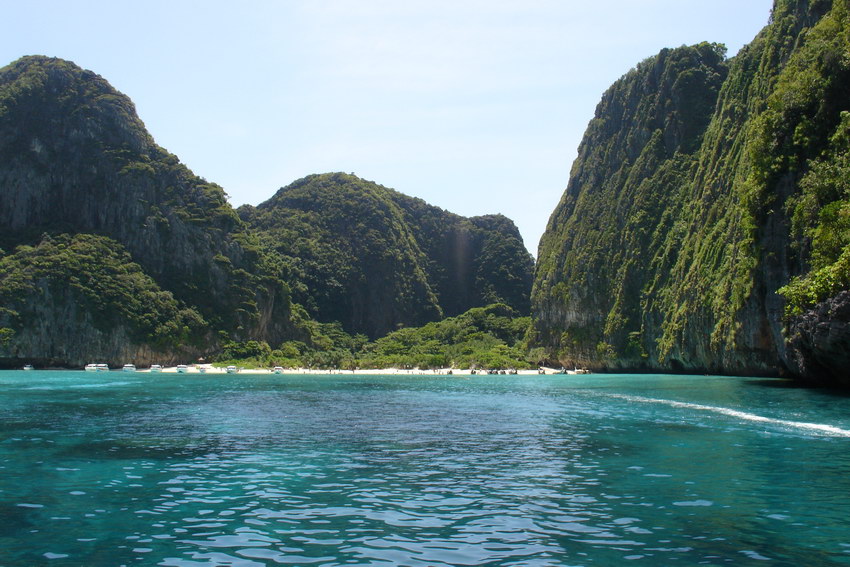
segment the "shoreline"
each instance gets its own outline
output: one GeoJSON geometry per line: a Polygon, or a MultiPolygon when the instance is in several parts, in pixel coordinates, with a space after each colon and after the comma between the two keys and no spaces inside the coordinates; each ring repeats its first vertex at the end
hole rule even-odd
{"type": "MultiPolygon", "coordinates": [[[[356,369],[352,370],[340,369],[285,368],[276,373],[272,369],[264,368],[240,368],[233,374],[282,375],[381,375],[462,376],[489,375],[487,370],[459,369],[449,368],[433,369],[407,369],[395,368],[373,369],[356,369]]],[[[189,366],[184,374],[210,375],[215,374],[228,374],[225,367],[215,367],[209,364],[189,366]]],[[[534,369],[516,370],[515,374],[506,371],[504,375],[577,374],[575,370],[562,371],[554,368],[545,368],[541,370],[534,369]]],[[[178,373],[176,365],[172,367],[163,367],[160,373],[178,373]]],[[[137,369],[136,373],[150,373],[150,369],[137,369]]],[[[121,371],[121,369],[115,369],[109,371],[121,371]]]]}
{"type": "MultiPolygon", "coordinates": [[[[521,375],[525,376],[536,375],[554,375],[561,374],[570,375],[590,373],[579,370],[564,370],[546,367],[538,369],[521,369],[490,374],[486,369],[460,369],[454,368],[424,369],[414,368],[410,369],[394,368],[372,369],[363,369],[359,368],[354,370],[340,369],[284,368],[278,372],[268,368],[246,368],[238,367],[237,372],[229,374],[274,375],[390,375],[431,376],[456,376],[521,375]]],[[[203,376],[208,375],[219,375],[228,374],[226,367],[216,367],[210,364],[187,365],[186,371],[181,373],[203,376]]],[[[156,372],[152,372],[149,368],[139,368],[133,371],[125,371],[129,374],[179,374],[177,366],[167,366],[156,372]]],[[[70,368],[48,367],[32,369],[40,371],[83,371],[83,368],[70,368]]],[[[121,366],[90,373],[95,374],[125,372],[121,366]]],[[[22,370],[18,368],[8,370],[22,370]]]]}

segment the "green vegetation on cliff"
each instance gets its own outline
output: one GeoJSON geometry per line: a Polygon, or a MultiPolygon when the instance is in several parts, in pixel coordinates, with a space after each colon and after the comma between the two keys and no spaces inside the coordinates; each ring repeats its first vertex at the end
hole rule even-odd
{"type": "Polygon", "coordinates": [[[422,269],[422,255],[408,226],[403,221],[397,208],[387,196],[375,186],[349,176],[314,176],[295,183],[258,207],[241,209],[243,218],[261,233],[265,243],[278,251],[291,272],[295,299],[323,322],[342,321],[348,329],[376,336],[404,323],[416,325],[442,317],[442,311],[422,269]]]}
{"type": "Polygon", "coordinates": [[[221,188],[194,175],[173,156],[155,144],[136,115],[133,103],[96,74],[59,59],[32,56],[21,59],[0,70],[0,243],[6,250],[21,244],[35,244],[42,234],[81,233],[105,235],[120,243],[159,286],[199,312],[211,326],[243,338],[252,335],[278,340],[287,329],[288,290],[260,249],[257,242],[237,216],[221,188]],[[276,314],[274,325],[261,312],[273,304],[276,314]]]}
{"type": "Polygon", "coordinates": [[[130,100],[99,76],[60,59],[30,55],[0,69],[0,243],[3,271],[0,275],[0,363],[14,365],[22,358],[76,365],[94,358],[114,363],[184,361],[219,353],[219,357],[279,356],[333,367],[368,340],[402,327],[417,326],[496,301],[528,314],[533,262],[512,222],[498,215],[465,219],[378,185],[345,174],[315,175],[294,183],[260,206],[241,209],[244,222],[230,205],[222,188],[197,176],[152,140],[130,100]]]}
{"type": "Polygon", "coordinates": [[[639,367],[652,351],[644,345],[642,291],[653,284],[653,268],[679,249],[670,239],[686,200],[684,191],[695,170],[699,145],[727,72],[723,47],[712,43],[663,51],[657,57],[646,60],[610,88],[603,97],[581,145],[566,192],[552,216],[541,241],[533,299],[537,315],[539,340],[555,350],[554,357],[582,365],[619,356],[639,367]]]}
{"type": "Polygon", "coordinates": [[[289,279],[295,301],[305,306],[310,314],[323,322],[339,321],[347,331],[378,337],[401,326],[416,326],[493,302],[503,302],[527,314],[533,263],[513,222],[499,215],[464,218],[353,175],[336,173],[309,176],[281,189],[274,197],[256,207],[244,206],[238,210],[243,219],[258,232],[264,244],[277,251],[289,279]]]}
{"type": "Polygon", "coordinates": [[[829,148],[819,157],[809,162],[810,169],[799,182],[803,192],[796,198],[789,199],[788,207],[792,210],[792,227],[798,240],[800,252],[810,257],[810,270],[804,274],[794,277],[789,284],[778,291],[787,298],[786,314],[795,316],[843,290],[850,288],[850,112],[841,112],[842,121],[832,138],[829,148]]]}
{"type": "Polygon", "coordinates": [[[80,317],[90,315],[94,326],[106,334],[118,326],[127,327],[131,339],[138,344],[149,344],[156,348],[178,348],[190,342],[197,343],[204,335],[206,323],[197,312],[180,304],[170,292],[164,291],[132,261],[121,245],[105,237],[89,235],[60,235],[55,237],[46,236],[35,246],[20,246],[11,254],[0,259],[0,326],[20,332],[33,323],[44,324],[41,312],[49,303],[58,310],[75,309],[80,317]],[[69,295],[74,299],[64,304],[69,295]]]}
{"type": "Polygon", "coordinates": [[[849,287],[848,269],[847,112],[850,108],[850,35],[847,0],[777,0],[768,26],[733,59],[723,62],[721,50],[706,44],[666,51],[640,65],[607,91],[588,130],[566,192],[543,237],[533,295],[536,335],[555,357],[598,367],[646,368],[737,373],[805,373],[788,349],[789,323],[782,314],[796,315],[849,287]],[[684,80],[695,88],[680,90],[674,86],[684,80]]]}
{"type": "Polygon", "coordinates": [[[286,341],[274,350],[267,343],[255,341],[224,343],[224,349],[217,359],[219,365],[234,364],[249,367],[270,367],[274,366],[337,369],[372,368],[473,368],[488,369],[531,368],[537,366],[536,353],[527,350],[527,333],[531,322],[529,317],[518,316],[515,310],[504,304],[494,304],[484,307],[474,308],[460,315],[422,326],[399,329],[372,342],[362,335],[353,336],[344,332],[338,323],[323,324],[312,322],[309,341],[286,341]]]}
{"type": "MultiPolygon", "coordinates": [[[[0,70],[0,246],[9,251],[20,245],[43,249],[42,235],[96,235],[120,244],[122,253],[109,259],[126,263],[116,269],[138,270],[181,305],[207,323],[207,337],[216,337],[219,329],[234,339],[258,338],[275,342],[298,332],[290,316],[289,292],[275,257],[266,254],[229,204],[222,189],[191,173],[177,158],[156,145],[136,115],[132,102],[96,74],[59,59],[34,56],[21,59],[0,70]]],[[[22,356],[39,356],[22,343],[25,334],[17,333],[11,343],[22,356]]],[[[171,344],[180,337],[166,333],[155,344],[171,344]]],[[[128,295],[122,302],[130,306],[138,299],[128,295]]],[[[82,353],[68,353],[70,359],[78,360],[82,353]]],[[[90,325],[89,319],[80,319],[80,326],[90,325]]]]}
{"type": "Polygon", "coordinates": [[[771,185],[784,176],[792,176],[799,189],[782,205],[790,213],[794,250],[807,268],[780,291],[788,298],[788,314],[796,314],[850,287],[850,111],[850,18],[848,3],[836,2],[831,11],[818,21],[817,25],[802,32],[803,39],[778,78],[775,89],[767,102],[767,109],[758,119],[756,140],[753,145],[754,167],[754,186],[758,197],[772,205],[771,185]]]}

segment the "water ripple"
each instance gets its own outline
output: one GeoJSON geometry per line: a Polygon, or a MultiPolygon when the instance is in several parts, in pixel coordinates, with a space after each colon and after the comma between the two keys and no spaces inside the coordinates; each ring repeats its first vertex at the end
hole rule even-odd
{"type": "Polygon", "coordinates": [[[801,411],[799,398],[785,408],[779,399],[742,413],[729,401],[750,392],[736,382],[710,382],[718,403],[672,400],[691,384],[683,379],[663,379],[680,390],[636,393],[633,381],[597,377],[584,384],[550,377],[509,380],[319,379],[222,377],[214,381],[173,377],[103,388],[10,393],[0,416],[4,434],[0,446],[0,564],[135,564],[176,566],[259,565],[521,565],[718,564],[850,564],[845,522],[850,510],[850,465],[845,437],[823,428],[841,412],[801,411]],[[727,426],[727,418],[800,431],[805,435],[763,435],[751,428],[727,426]],[[705,426],[698,416],[723,416],[721,428],[705,426]]]}

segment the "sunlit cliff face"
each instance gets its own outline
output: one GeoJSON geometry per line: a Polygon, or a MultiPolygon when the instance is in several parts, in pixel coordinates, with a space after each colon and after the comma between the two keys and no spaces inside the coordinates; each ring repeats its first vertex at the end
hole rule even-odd
{"type": "Polygon", "coordinates": [[[827,309],[816,302],[833,301],[850,283],[841,255],[849,244],[827,213],[845,206],[847,196],[833,190],[826,172],[842,166],[850,149],[844,147],[842,112],[849,110],[850,70],[836,67],[834,55],[849,48],[836,32],[848,26],[844,3],[796,3],[779,1],[770,24],[732,60],[725,60],[723,47],[709,44],[667,50],[642,62],[606,91],[586,132],[565,193],[541,241],[532,300],[535,330],[551,356],[563,361],[584,360],[598,368],[624,368],[743,374],[789,374],[815,379],[814,369],[835,381],[846,374],[846,361],[836,352],[849,345],[848,316],[842,309],[827,309]],[[817,324],[833,330],[817,335],[817,324]],[[811,234],[827,234],[826,238],[810,240],[811,234]]]}

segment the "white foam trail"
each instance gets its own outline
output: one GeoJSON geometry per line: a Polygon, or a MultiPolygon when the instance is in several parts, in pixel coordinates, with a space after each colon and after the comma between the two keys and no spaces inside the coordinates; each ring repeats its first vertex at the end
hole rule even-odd
{"type": "Polygon", "coordinates": [[[850,437],[850,430],[845,429],[830,425],[786,420],[766,417],[750,413],[722,407],[702,405],[693,403],[618,394],[607,394],[611,397],[635,402],[663,404],[671,407],[691,409],[716,413],[748,421],[765,423],[818,432],[834,436],[845,437],[850,437]]]}
{"type": "Polygon", "coordinates": [[[74,387],[79,388],[104,388],[116,386],[121,386],[133,384],[133,382],[127,381],[116,381],[114,382],[104,382],[100,383],[84,384],[74,385],[74,387]]]}

